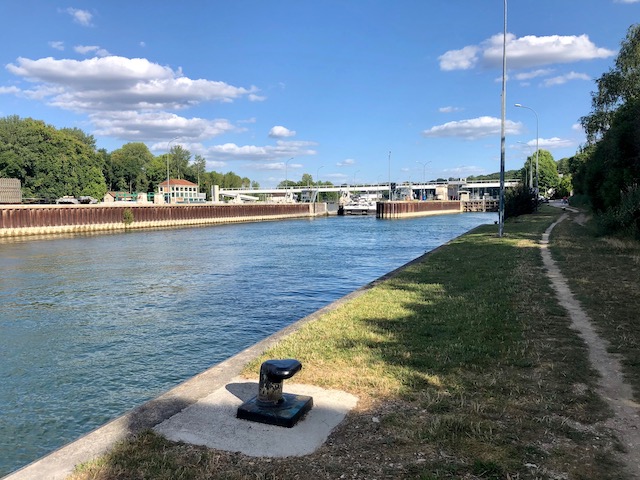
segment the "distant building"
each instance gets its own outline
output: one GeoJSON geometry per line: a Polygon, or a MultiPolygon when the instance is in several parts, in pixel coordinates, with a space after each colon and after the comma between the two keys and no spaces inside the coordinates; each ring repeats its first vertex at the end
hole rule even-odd
{"type": "Polygon", "coordinates": [[[158,185],[158,195],[165,199],[165,203],[202,203],[206,201],[206,193],[198,193],[198,185],[186,180],[180,179],[169,179],[167,182],[166,180],[158,185]]]}
{"type": "Polygon", "coordinates": [[[138,194],[134,193],[124,192],[109,191],[105,195],[102,201],[106,203],[119,202],[124,202],[122,201],[131,202],[136,202],[138,194]]]}

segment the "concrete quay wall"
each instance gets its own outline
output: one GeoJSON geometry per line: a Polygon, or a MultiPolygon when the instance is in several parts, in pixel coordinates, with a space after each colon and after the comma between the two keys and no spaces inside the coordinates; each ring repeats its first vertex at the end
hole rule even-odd
{"type": "Polygon", "coordinates": [[[310,217],[327,214],[327,204],[244,204],[240,205],[222,204],[187,205],[143,205],[123,202],[114,204],[82,205],[0,205],[0,238],[36,235],[65,234],[93,232],[122,231],[131,229],[160,228],[274,220],[293,218],[310,217]]]}

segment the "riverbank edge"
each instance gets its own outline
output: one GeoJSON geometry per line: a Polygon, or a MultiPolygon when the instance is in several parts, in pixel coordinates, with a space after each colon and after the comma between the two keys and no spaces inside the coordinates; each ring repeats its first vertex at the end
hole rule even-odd
{"type": "Polygon", "coordinates": [[[306,324],[315,320],[360,296],[377,285],[392,278],[413,264],[421,262],[459,237],[473,233],[479,227],[475,227],[376,279],[320,309],[304,317],[229,358],[190,378],[157,397],[129,411],[117,418],[19,469],[4,476],[1,480],[62,480],[72,473],[76,466],[94,459],[108,452],[116,443],[125,439],[130,435],[152,428],[186,408],[212,392],[224,386],[241,372],[246,365],[283,339],[298,330],[306,324]]]}

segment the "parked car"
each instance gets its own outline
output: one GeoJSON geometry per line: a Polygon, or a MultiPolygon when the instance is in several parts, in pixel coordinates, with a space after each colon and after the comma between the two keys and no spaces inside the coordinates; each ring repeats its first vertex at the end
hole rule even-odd
{"type": "Polygon", "coordinates": [[[56,200],[56,204],[80,204],[79,200],[72,196],[64,196],[56,200]]]}
{"type": "Polygon", "coordinates": [[[93,197],[89,196],[82,196],[78,197],[68,196],[64,196],[57,199],[56,202],[58,204],[95,204],[99,201],[93,197]]]}

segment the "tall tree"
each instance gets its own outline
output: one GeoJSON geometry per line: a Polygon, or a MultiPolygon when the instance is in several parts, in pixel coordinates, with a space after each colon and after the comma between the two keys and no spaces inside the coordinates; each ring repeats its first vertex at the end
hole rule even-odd
{"type": "Polygon", "coordinates": [[[144,143],[128,143],[111,153],[111,160],[117,189],[129,191],[130,193],[139,191],[146,192],[148,187],[148,182],[146,174],[146,170],[148,166],[153,160],[153,156],[147,147],[144,143]]]}
{"type": "Polygon", "coordinates": [[[596,210],[603,211],[615,208],[620,204],[623,192],[640,185],[640,98],[628,102],[616,112],[610,128],[594,148],[585,162],[580,165],[579,178],[582,182],[582,187],[589,196],[592,204],[596,210]]]}
{"type": "Polygon", "coordinates": [[[626,37],[621,44],[621,48],[615,61],[615,66],[605,73],[596,81],[597,91],[592,92],[592,108],[591,113],[581,118],[581,123],[587,135],[588,142],[593,143],[599,140],[610,127],[612,122],[613,116],[618,108],[626,102],[640,97],[640,24],[635,24],[629,28],[626,37]]]}
{"type": "Polygon", "coordinates": [[[67,195],[79,196],[87,194],[101,199],[106,191],[106,184],[102,169],[102,159],[85,140],[90,137],[75,130],[58,130],[54,127],[30,118],[22,119],[16,115],[0,119],[0,175],[21,179],[23,196],[52,199],[67,195]]]}
{"type": "MultiPolygon", "coordinates": [[[[540,194],[544,195],[553,191],[559,183],[559,177],[557,169],[557,165],[553,158],[552,154],[549,151],[540,149],[538,153],[537,161],[539,170],[537,170],[539,190],[540,194]]],[[[536,159],[534,153],[533,163],[535,169],[536,159]]],[[[536,170],[534,170],[534,184],[535,182],[535,178],[536,170]]]]}
{"type": "Polygon", "coordinates": [[[190,166],[190,171],[187,179],[195,183],[200,187],[201,179],[204,179],[204,175],[206,171],[206,159],[200,155],[196,155],[193,161],[190,166]]]}
{"type": "Polygon", "coordinates": [[[146,175],[148,183],[146,191],[148,192],[157,191],[158,185],[167,179],[167,161],[169,157],[165,155],[155,156],[147,165],[146,170],[146,175]]]}
{"type": "Polygon", "coordinates": [[[313,179],[312,175],[308,173],[304,173],[301,178],[300,182],[298,182],[299,186],[308,186],[313,185],[313,179]]]}
{"type": "Polygon", "coordinates": [[[556,162],[557,166],[558,173],[562,175],[571,173],[570,171],[569,162],[569,158],[564,158],[556,162]]]}
{"type": "Polygon", "coordinates": [[[223,181],[221,186],[225,188],[243,188],[243,179],[239,176],[233,172],[229,172],[223,175],[223,181]]]}
{"type": "Polygon", "coordinates": [[[572,182],[574,193],[579,194],[587,194],[587,189],[585,173],[586,169],[585,165],[588,162],[596,147],[594,144],[590,144],[581,148],[574,156],[568,159],[568,167],[572,178],[572,182]]]}
{"type": "Polygon", "coordinates": [[[180,179],[185,178],[189,171],[189,163],[191,156],[191,152],[180,145],[174,145],[169,152],[170,173],[172,177],[180,179]]]}
{"type": "Polygon", "coordinates": [[[93,135],[89,135],[80,129],[76,127],[72,128],[64,128],[60,129],[60,131],[76,138],[83,143],[93,150],[96,150],[96,141],[93,135]]]}

